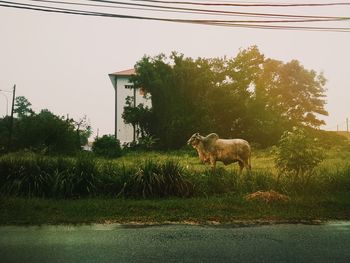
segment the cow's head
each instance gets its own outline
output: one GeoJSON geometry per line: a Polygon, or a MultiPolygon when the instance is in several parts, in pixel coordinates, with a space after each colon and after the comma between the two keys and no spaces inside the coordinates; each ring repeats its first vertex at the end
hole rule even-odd
{"type": "Polygon", "coordinates": [[[198,145],[202,140],[202,136],[198,133],[194,133],[196,134],[193,134],[187,142],[187,144],[192,146],[194,147],[198,145]]]}

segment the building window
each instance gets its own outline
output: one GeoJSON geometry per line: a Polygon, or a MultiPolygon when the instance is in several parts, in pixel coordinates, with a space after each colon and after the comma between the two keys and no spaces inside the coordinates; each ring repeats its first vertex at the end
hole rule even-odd
{"type": "Polygon", "coordinates": [[[134,87],[134,85],[125,85],[125,88],[128,89],[133,89],[134,87]]]}

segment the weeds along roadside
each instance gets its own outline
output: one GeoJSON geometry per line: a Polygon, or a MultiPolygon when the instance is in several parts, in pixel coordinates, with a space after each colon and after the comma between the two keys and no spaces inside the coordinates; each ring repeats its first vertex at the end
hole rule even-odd
{"type": "MultiPolygon", "coordinates": [[[[240,175],[233,170],[220,167],[214,173],[207,167],[188,166],[185,162],[181,162],[181,156],[175,158],[164,157],[158,158],[154,154],[152,158],[140,159],[134,156],[132,161],[118,162],[102,159],[98,159],[89,154],[82,154],[75,158],[43,156],[31,153],[11,154],[0,157],[0,195],[11,196],[58,198],[108,197],[138,198],[136,199],[177,197],[210,196],[229,194],[242,195],[258,191],[273,190],[290,195],[309,195],[330,194],[334,192],[350,192],[350,166],[343,166],[336,169],[330,165],[321,167],[307,182],[293,178],[287,175],[278,177],[275,172],[268,168],[262,168],[240,175]]],[[[266,165],[271,168],[271,163],[266,165]]]]}

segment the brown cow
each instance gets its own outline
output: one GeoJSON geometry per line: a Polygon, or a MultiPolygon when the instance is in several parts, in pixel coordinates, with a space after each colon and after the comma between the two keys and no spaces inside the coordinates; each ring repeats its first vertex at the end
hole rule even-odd
{"type": "Polygon", "coordinates": [[[251,171],[251,148],[248,142],[242,139],[220,139],[216,133],[212,133],[203,138],[199,133],[195,133],[190,138],[187,143],[197,150],[200,160],[204,163],[210,163],[214,170],[216,165],[216,161],[220,161],[227,165],[238,161],[240,168],[240,174],[242,173],[243,167],[251,171]]]}

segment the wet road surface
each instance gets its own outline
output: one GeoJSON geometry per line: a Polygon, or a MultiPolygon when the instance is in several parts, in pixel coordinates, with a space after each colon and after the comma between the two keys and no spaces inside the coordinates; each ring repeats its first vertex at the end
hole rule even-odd
{"type": "Polygon", "coordinates": [[[350,222],[337,222],[323,225],[277,225],[242,227],[219,227],[180,225],[173,225],[138,227],[129,227],[115,224],[105,225],[59,226],[32,226],[28,227],[8,226],[0,226],[0,262],[322,262],[350,262],[350,222]]]}

